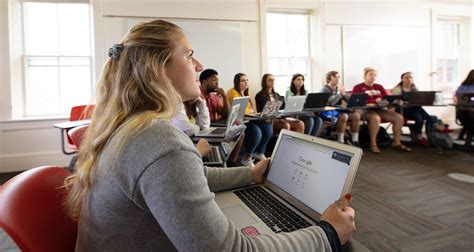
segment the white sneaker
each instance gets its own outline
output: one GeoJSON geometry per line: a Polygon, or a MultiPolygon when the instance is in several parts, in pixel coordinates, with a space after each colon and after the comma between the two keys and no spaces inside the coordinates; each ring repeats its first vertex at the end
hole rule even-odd
{"type": "Polygon", "coordinates": [[[251,156],[253,156],[253,158],[260,160],[264,160],[268,158],[262,153],[255,153],[251,156]]]}
{"type": "Polygon", "coordinates": [[[252,159],[248,160],[241,160],[240,163],[244,166],[250,167],[254,167],[254,164],[252,159]]]}

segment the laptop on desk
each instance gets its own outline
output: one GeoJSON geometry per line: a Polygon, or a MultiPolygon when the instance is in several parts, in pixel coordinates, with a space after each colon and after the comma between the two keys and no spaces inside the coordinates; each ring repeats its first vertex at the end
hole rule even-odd
{"type": "Polygon", "coordinates": [[[264,106],[264,107],[261,112],[252,114],[248,114],[247,116],[259,118],[266,116],[272,116],[277,115],[279,110],[283,103],[283,102],[279,100],[280,101],[267,101],[264,106]]]}
{"type": "Polygon", "coordinates": [[[362,108],[366,106],[367,102],[368,94],[366,93],[354,93],[350,96],[349,100],[345,106],[340,106],[340,108],[354,108],[352,109],[358,108],[362,108]]]}
{"type": "MultiPolygon", "coordinates": [[[[244,97],[237,97],[233,99],[232,106],[230,107],[232,107],[236,105],[240,105],[239,114],[238,112],[237,120],[242,123],[244,122],[245,110],[246,112],[247,105],[249,101],[250,97],[246,96],[244,97]]],[[[211,125],[217,127],[225,127],[227,124],[227,119],[223,119],[215,122],[212,122],[211,125]]]]}
{"type": "Polygon", "coordinates": [[[407,100],[406,102],[408,106],[429,106],[433,105],[435,98],[436,91],[417,91],[413,92],[407,93],[407,100]]]}
{"type": "Polygon", "coordinates": [[[256,185],[219,193],[216,194],[216,201],[223,212],[234,224],[237,228],[245,232],[249,228],[257,230],[259,234],[268,234],[293,231],[314,225],[319,221],[320,216],[327,207],[342,196],[350,192],[362,154],[361,149],[312,136],[302,134],[282,129],[273,152],[267,177],[264,184],[256,185]]]}
{"type": "Polygon", "coordinates": [[[474,107],[474,93],[458,93],[457,96],[457,104],[461,106],[474,107]]]}
{"type": "Polygon", "coordinates": [[[280,111],[279,112],[283,114],[295,113],[300,112],[302,111],[307,97],[305,96],[292,96],[287,99],[284,110],[280,111]]]}
{"type": "Polygon", "coordinates": [[[227,120],[226,127],[210,127],[202,130],[194,135],[194,136],[199,137],[225,137],[226,134],[237,119],[238,114],[240,109],[240,104],[238,104],[233,106],[228,116],[227,120]]]}
{"type": "Polygon", "coordinates": [[[330,97],[330,93],[325,92],[323,93],[309,93],[304,106],[304,111],[318,111],[326,107],[328,103],[328,101],[330,97]]]}

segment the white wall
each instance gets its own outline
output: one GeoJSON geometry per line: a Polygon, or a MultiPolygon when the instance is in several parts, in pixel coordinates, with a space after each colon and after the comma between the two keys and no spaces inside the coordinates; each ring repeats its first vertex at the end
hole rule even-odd
{"type": "MultiPolygon", "coordinates": [[[[313,75],[314,90],[319,89],[324,73],[334,69],[342,71],[342,54],[341,27],[345,25],[360,25],[375,26],[379,25],[416,27],[422,30],[425,37],[431,36],[431,14],[434,8],[445,10],[447,6],[455,12],[461,9],[473,9],[468,5],[439,5],[437,0],[421,1],[392,1],[388,3],[380,1],[366,1],[332,0],[328,1],[304,0],[174,0],[92,0],[94,22],[95,72],[97,78],[100,74],[107,50],[112,44],[117,42],[118,27],[124,19],[132,17],[144,17],[215,20],[230,20],[242,23],[242,69],[238,70],[248,74],[251,84],[251,91],[255,94],[259,87],[259,81],[262,73],[266,71],[265,57],[265,8],[280,9],[303,9],[312,11],[313,35],[315,39],[312,55],[314,68],[313,75]]],[[[51,126],[62,119],[46,120],[10,121],[10,82],[16,88],[19,84],[17,76],[10,76],[9,55],[8,9],[7,0],[0,0],[0,63],[0,172],[28,169],[37,166],[48,164],[67,165],[70,157],[60,153],[60,142],[59,131],[51,126]]],[[[428,74],[431,70],[431,45],[426,45],[427,55],[426,64],[416,80],[421,86],[431,82],[428,74]]],[[[435,111],[449,121],[454,116],[452,107],[435,111]]],[[[469,4],[470,0],[456,0],[457,3],[469,4]]],[[[474,53],[471,49],[471,67],[474,67],[473,57],[474,53]]]]}

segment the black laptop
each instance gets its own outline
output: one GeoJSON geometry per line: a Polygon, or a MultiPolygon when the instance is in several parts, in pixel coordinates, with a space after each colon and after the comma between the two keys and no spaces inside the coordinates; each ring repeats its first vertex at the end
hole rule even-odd
{"type": "Polygon", "coordinates": [[[352,93],[346,106],[342,108],[354,108],[365,107],[367,103],[368,94],[366,93],[352,93]]]}
{"type": "Polygon", "coordinates": [[[474,93],[470,93],[472,92],[468,93],[458,93],[457,96],[457,104],[461,106],[467,106],[474,107],[474,93]]]}
{"type": "Polygon", "coordinates": [[[325,107],[326,107],[330,96],[330,93],[326,92],[322,93],[312,93],[308,94],[305,102],[303,110],[305,111],[320,110],[325,107]]]}
{"type": "Polygon", "coordinates": [[[435,98],[436,91],[416,91],[414,92],[407,93],[407,101],[406,101],[409,106],[429,106],[433,105],[435,98]]]}

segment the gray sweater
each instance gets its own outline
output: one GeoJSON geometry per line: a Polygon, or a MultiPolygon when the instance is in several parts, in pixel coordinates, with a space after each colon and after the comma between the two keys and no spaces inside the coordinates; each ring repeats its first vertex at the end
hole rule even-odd
{"type": "MultiPolygon", "coordinates": [[[[76,247],[77,251],[255,251],[330,251],[331,248],[323,228],[315,226],[291,233],[284,233],[249,237],[242,234],[226,217],[216,204],[213,192],[246,185],[251,183],[251,172],[249,168],[213,168],[203,167],[201,157],[188,137],[168,121],[160,119],[156,124],[139,134],[117,153],[107,145],[100,158],[91,188],[85,197],[79,221],[78,239],[76,247]]],[[[111,143],[118,140],[112,137],[111,143]]]]}

